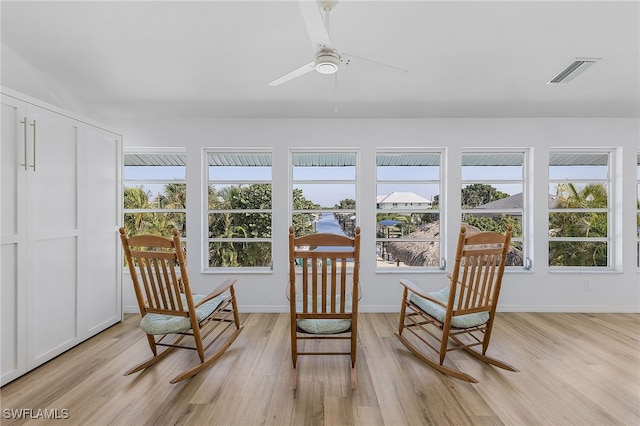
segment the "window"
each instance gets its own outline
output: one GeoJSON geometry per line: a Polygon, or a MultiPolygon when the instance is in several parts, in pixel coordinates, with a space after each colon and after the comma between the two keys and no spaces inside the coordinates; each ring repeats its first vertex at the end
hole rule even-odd
{"type": "Polygon", "coordinates": [[[129,236],[145,233],[171,237],[173,228],[177,228],[183,238],[187,235],[185,223],[186,209],[185,155],[183,151],[173,150],[164,151],[136,150],[126,150],[123,156],[124,160],[124,226],[129,236]]]}
{"type": "Polygon", "coordinates": [[[272,152],[254,151],[220,151],[208,150],[206,154],[208,172],[207,199],[207,222],[208,236],[204,253],[207,253],[207,268],[241,268],[270,269],[272,264],[272,152]]]}
{"type": "Polygon", "coordinates": [[[351,151],[336,151],[324,152],[316,151],[291,151],[292,178],[291,207],[292,215],[291,222],[296,231],[296,236],[301,236],[315,232],[326,232],[342,234],[352,236],[356,225],[357,203],[356,196],[357,152],[351,151]]]}
{"type": "Polygon", "coordinates": [[[610,221],[609,208],[610,180],[610,153],[589,151],[585,152],[563,152],[550,152],[549,163],[549,266],[554,267],[564,267],[601,268],[611,265],[610,252],[610,221]]]}
{"type": "Polygon", "coordinates": [[[440,152],[428,152],[424,151],[412,152],[384,151],[376,154],[377,191],[376,208],[376,250],[378,270],[393,268],[421,267],[441,267],[440,222],[439,196],[441,192],[440,179],[440,152]]]}
{"type": "Polygon", "coordinates": [[[507,266],[523,266],[530,267],[530,262],[526,258],[523,227],[525,222],[524,217],[526,210],[525,183],[524,179],[525,173],[525,153],[521,151],[515,151],[511,152],[502,150],[494,152],[480,151],[472,151],[463,152],[461,160],[461,173],[462,183],[461,196],[462,222],[470,227],[470,230],[489,231],[504,233],[509,225],[513,227],[510,255],[507,261],[507,266]]]}
{"type": "Polygon", "coordinates": [[[640,153],[638,153],[637,158],[637,219],[636,223],[637,247],[637,265],[640,269],[640,153]]]}

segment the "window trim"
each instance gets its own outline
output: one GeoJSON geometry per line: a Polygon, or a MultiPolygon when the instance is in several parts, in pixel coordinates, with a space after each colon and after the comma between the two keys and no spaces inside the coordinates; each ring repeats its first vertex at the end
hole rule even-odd
{"type": "Polygon", "coordinates": [[[209,228],[208,223],[210,212],[223,213],[267,213],[271,215],[271,227],[273,230],[274,215],[273,210],[273,189],[272,191],[271,209],[249,209],[243,210],[223,209],[210,211],[208,207],[208,187],[213,182],[223,183],[225,185],[270,184],[273,188],[273,158],[274,152],[273,148],[251,147],[204,147],[202,151],[202,186],[201,190],[202,202],[201,212],[203,212],[201,219],[202,233],[201,254],[201,274],[273,274],[273,251],[274,247],[273,234],[268,238],[263,237],[250,239],[242,238],[225,238],[223,242],[245,242],[249,240],[256,243],[268,242],[271,246],[272,257],[270,266],[215,267],[209,266],[209,244],[221,239],[208,237],[209,228]],[[209,165],[209,157],[210,153],[243,155],[250,154],[268,154],[271,158],[271,171],[269,180],[242,180],[236,179],[219,181],[210,179],[209,167],[215,167],[209,165]]]}
{"type": "MultiPolygon", "coordinates": [[[[392,268],[375,266],[374,273],[379,274],[433,273],[434,272],[441,272],[446,269],[446,242],[441,238],[446,228],[446,204],[444,201],[446,197],[446,189],[444,186],[444,176],[446,164],[446,150],[442,148],[403,147],[399,148],[382,147],[376,149],[374,154],[375,176],[375,185],[374,189],[377,201],[377,189],[379,184],[437,184],[438,188],[439,202],[439,208],[436,210],[439,215],[439,238],[433,238],[413,239],[409,240],[405,238],[395,239],[399,242],[407,241],[414,242],[436,242],[439,244],[440,262],[439,266],[409,266],[392,268]],[[410,179],[393,180],[385,179],[378,179],[377,162],[378,156],[382,154],[433,154],[439,156],[438,173],[438,179],[424,179],[420,180],[410,179]]],[[[406,205],[393,211],[399,213],[424,213],[424,211],[406,205]]],[[[373,253],[377,255],[377,251],[378,243],[387,242],[389,238],[378,238],[374,233],[374,238],[373,253]]],[[[377,231],[377,215],[381,213],[385,213],[385,209],[378,209],[377,204],[373,207],[376,229],[377,231]]]]}
{"type": "Polygon", "coordinates": [[[288,152],[288,193],[287,197],[288,201],[288,227],[293,224],[292,218],[294,214],[335,213],[354,213],[356,218],[354,226],[360,226],[361,219],[359,212],[361,212],[360,199],[361,165],[361,157],[360,148],[354,147],[289,147],[288,152]],[[328,180],[324,179],[314,180],[306,179],[294,180],[294,169],[293,158],[295,154],[331,154],[329,153],[344,154],[355,154],[355,175],[353,179],[342,179],[328,180]],[[293,191],[296,184],[353,184],[354,188],[354,194],[356,205],[355,209],[335,209],[331,208],[309,209],[303,210],[293,209],[293,191]]]}
{"type": "MultiPolygon", "coordinates": [[[[131,213],[181,213],[185,215],[185,227],[186,223],[187,208],[181,209],[163,209],[159,208],[147,209],[124,209],[124,192],[129,182],[136,186],[141,184],[158,185],[164,185],[174,183],[181,183],[185,185],[185,192],[187,191],[186,187],[188,178],[187,174],[188,170],[186,163],[186,157],[187,155],[185,147],[123,147],[122,162],[122,194],[123,196],[122,221],[124,225],[125,215],[131,213]],[[134,155],[137,154],[183,154],[185,159],[184,170],[184,179],[179,181],[172,179],[140,179],[130,180],[126,179],[125,167],[125,160],[127,155],[134,155]]],[[[186,245],[186,232],[181,238],[183,245],[186,245]]]]}
{"type": "Polygon", "coordinates": [[[547,260],[549,253],[551,241],[561,242],[578,242],[582,241],[593,242],[607,242],[607,266],[553,266],[547,261],[547,266],[550,273],[566,272],[587,273],[615,272],[617,270],[616,263],[616,239],[614,225],[616,220],[614,208],[616,191],[615,184],[615,148],[609,147],[565,147],[563,148],[550,148],[547,157],[547,189],[550,184],[564,182],[560,179],[549,179],[550,158],[554,154],[598,154],[607,156],[607,175],[605,179],[597,178],[584,178],[565,180],[565,182],[587,184],[592,183],[605,182],[607,191],[607,207],[584,209],[577,208],[561,209],[551,209],[547,203],[546,210],[546,219],[548,224],[550,213],[591,213],[607,213],[607,237],[570,237],[554,238],[549,236],[549,229],[547,224],[546,235],[547,260]]]}
{"type": "Polygon", "coordinates": [[[460,192],[464,186],[476,183],[480,183],[492,185],[509,184],[521,184],[522,188],[522,205],[520,208],[502,209],[490,209],[464,208],[460,204],[460,219],[465,214],[484,213],[504,213],[508,214],[513,213],[521,215],[522,237],[512,237],[512,241],[520,242],[522,245],[522,251],[523,265],[506,266],[505,272],[522,270],[527,271],[532,271],[535,263],[533,256],[534,251],[532,246],[533,242],[532,233],[533,226],[531,222],[533,215],[530,206],[530,197],[532,181],[529,173],[531,149],[522,147],[514,148],[492,147],[494,148],[472,148],[463,148],[460,152],[460,165],[461,169],[460,192]],[[462,157],[467,154],[480,154],[484,155],[499,154],[522,154],[522,171],[521,180],[513,179],[492,179],[474,180],[462,178],[462,157]]]}

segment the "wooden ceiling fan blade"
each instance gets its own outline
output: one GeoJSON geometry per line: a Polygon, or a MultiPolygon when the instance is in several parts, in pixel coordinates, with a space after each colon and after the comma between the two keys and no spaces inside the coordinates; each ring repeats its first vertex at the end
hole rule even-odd
{"type": "Polygon", "coordinates": [[[305,74],[314,70],[315,68],[315,61],[312,61],[287,73],[279,77],[268,83],[269,86],[277,86],[288,81],[305,74]]]}

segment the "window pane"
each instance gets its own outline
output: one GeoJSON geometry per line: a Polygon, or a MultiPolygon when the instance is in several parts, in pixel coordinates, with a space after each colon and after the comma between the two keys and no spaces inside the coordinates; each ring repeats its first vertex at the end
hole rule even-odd
{"type": "Polygon", "coordinates": [[[123,195],[124,225],[128,235],[149,234],[172,236],[172,228],[177,228],[184,238],[186,233],[185,220],[186,199],[185,166],[186,155],[182,153],[169,152],[143,153],[125,152],[123,156],[124,166],[124,190],[123,195]]]}
{"type": "Polygon", "coordinates": [[[549,170],[549,180],[569,180],[592,179],[603,180],[608,179],[608,154],[598,153],[550,153],[549,170]]]}
{"type": "Polygon", "coordinates": [[[607,257],[607,242],[595,242],[581,241],[577,242],[561,241],[550,241],[549,246],[549,265],[563,267],[567,266],[576,267],[602,267],[607,266],[608,262],[607,257]]]}
{"type": "Polygon", "coordinates": [[[549,237],[584,237],[593,238],[606,237],[608,228],[607,217],[607,213],[574,213],[549,213],[549,237]]]}
{"type": "Polygon", "coordinates": [[[461,173],[462,180],[481,180],[488,181],[511,180],[523,180],[523,174],[524,154],[516,152],[512,153],[496,153],[466,153],[462,155],[462,169],[461,173]]]}
{"type": "Polygon", "coordinates": [[[549,232],[549,265],[569,267],[596,266],[608,266],[609,258],[607,251],[609,244],[609,214],[607,213],[609,193],[609,153],[577,152],[556,152],[549,155],[549,232]],[[575,239],[596,239],[608,241],[575,241],[575,239]]]}
{"type": "Polygon", "coordinates": [[[607,208],[608,190],[605,182],[599,182],[597,183],[549,183],[549,208],[553,209],[578,208],[582,208],[586,209],[593,208],[607,208]]]}
{"type": "Polygon", "coordinates": [[[468,184],[462,186],[461,195],[461,207],[464,209],[474,209],[478,208],[487,209],[512,209],[516,208],[523,209],[523,183],[513,184],[509,184],[493,185],[481,183],[474,183],[468,184]]]}
{"type": "Polygon", "coordinates": [[[209,267],[270,267],[272,263],[271,246],[271,242],[211,242],[208,244],[209,254],[209,267]]]}
{"type": "Polygon", "coordinates": [[[207,205],[208,219],[208,241],[209,267],[271,267],[272,207],[272,158],[269,152],[226,152],[213,150],[207,153],[208,165],[207,205]]]}
{"type": "Polygon", "coordinates": [[[172,238],[174,226],[180,233],[182,238],[186,237],[185,213],[178,213],[174,212],[166,213],[159,213],[124,213],[124,220],[128,236],[132,236],[142,234],[149,234],[160,235],[172,238]]]}
{"type": "Polygon", "coordinates": [[[302,203],[296,209],[315,209],[320,208],[329,209],[340,208],[350,199],[352,203],[349,202],[349,208],[355,208],[355,185],[352,183],[323,183],[321,184],[294,184],[294,195],[296,190],[300,191],[301,193],[308,202],[302,203]]]}
{"type": "Polygon", "coordinates": [[[271,238],[271,232],[272,215],[268,213],[222,213],[218,214],[209,214],[209,238],[271,238]]]}
{"type": "Polygon", "coordinates": [[[209,209],[214,210],[263,209],[271,209],[272,191],[271,184],[266,184],[255,183],[251,184],[241,184],[221,187],[210,184],[208,190],[209,209]]]}
{"type": "Polygon", "coordinates": [[[357,156],[355,152],[294,152],[292,156],[291,173],[292,203],[291,208],[293,212],[291,220],[297,237],[316,232],[325,232],[341,234],[352,236],[356,225],[357,210],[356,191],[356,164],[357,156]],[[345,213],[335,213],[330,210],[343,210],[345,213]],[[298,213],[302,210],[310,213],[298,213]]]}
{"type": "Polygon", "coordinates": [[[407,208],[408,209],[426,209],[437,208],[437,202],[434,206],[434,199],[439,194],[440,190],[439,184],[435,183],[431,184],[412,183],[392,184],[379,184],[377,186],[377,208],[382,210],[407,208]]]}
{"type": "Polygon", "coordinates": [[[185,180],[185,166],[159,166],[125,165],[124,170],[124,176],[125,180],[185,180]]]}
{"type": "Polygon", "coordinates": [[[487,231],[505,233],[508,226],[512,225],[512,238],[506,266],[524,266],[524,253],[526,232],[523,228],[525,213],[525,152],[467,152],[462,154],[461,163],[461,174],[463,182],[461,186],[461,207],[463,211],[460,222],[469,226],[470,232],[487,231]]]}
{"type": "Polygon", "coordinates": [[[438,166],[424,167],[426,166],[378,166],[377,170],[378,180],[384,181],[388,180],[391,181],[414,180],[418,177],[424,180],[438,180],[440,170],[438,166]]]}
{"type": "Polygon", "coordinates": [[[315,167],[294,167],[293,172],[293,176],[294,180],[355,180],[355,167],[353,166],[338,167],[330,166],[317,166],[315,167]]]}
{"type": "Polygon", "coordinates": [[[439,267],[441,258],[440,253],[440,243],[436,241],[432,241],[428,242],[422,241],[409,242],[405,241],[388,241],[386,242],[379,242],[376,244],[377,258],[377,267],[381,268],[396,267],[439,267]]]}
{"type": "Polygon", "coordinates": [[[481,231],[488,231],[504,233],[508,225],[512,225],[512,238],[522,238],[522,214],[518,213],[510,214],[499,213],[495,214],[476,214],[466,213],[462,215],[462,222],[476,228],[481,231]]]}
{"type": "Polygon", "coordinates": [[[218,182],[233,181],[271,181],[271,167],[263,167],[257,166],[253,167],[249,166],[217,166],[212,168],[210,179],[218,182]]]}
{"type": "Polygon", "coordinates": [[[439,211],[440,177],[440,152],[381,152],[377,154],[376,217],[376,251],[378,268],[399,267],[439,267],[441,257],[440,248],[440,215],[439,211]]]}

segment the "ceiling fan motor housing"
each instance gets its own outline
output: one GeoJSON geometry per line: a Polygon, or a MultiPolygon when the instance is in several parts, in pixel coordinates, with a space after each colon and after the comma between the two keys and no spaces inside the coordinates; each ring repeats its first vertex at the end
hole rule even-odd
{"type": "Polygon", "coordinates": [[[340,56],[335,49],[323,49],[317,53],[315,59],[315,67],[318,72],[322,74],[332,74],[338,71],[338,67],[340,62],[340,56]]]}

